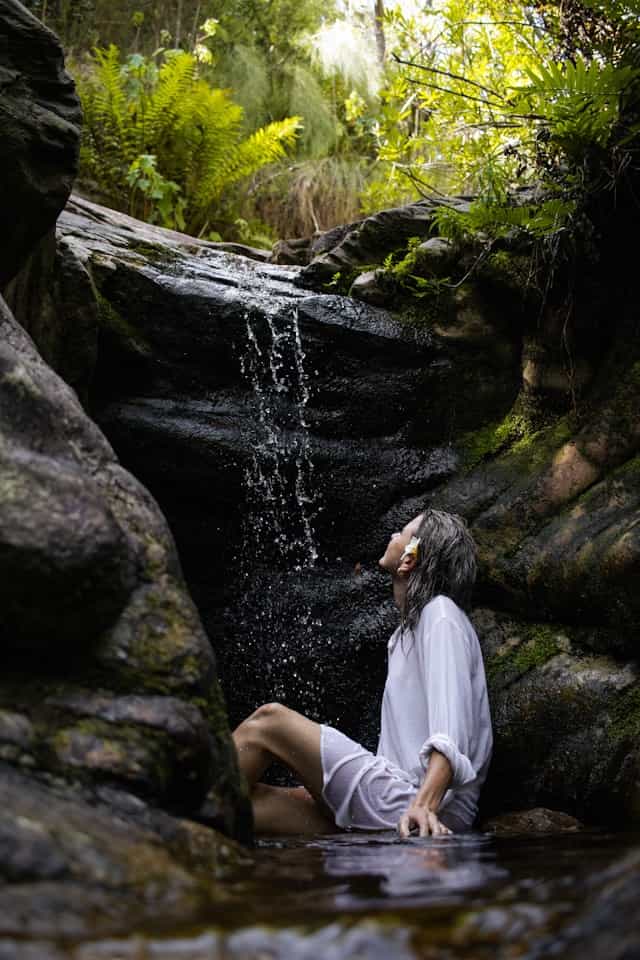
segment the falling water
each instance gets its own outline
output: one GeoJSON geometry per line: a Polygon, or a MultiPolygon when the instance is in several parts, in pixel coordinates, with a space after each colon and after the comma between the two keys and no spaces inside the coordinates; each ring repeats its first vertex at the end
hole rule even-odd
{"type": "Polygon", "coordinates": [[[242,373],[249,391],[255,431],[251,441],[251,453],[244,473],[245,503],[242,540],[237,553],[240,587],[232,613],[234,634],[253,666],[241,680],[244,693],[256,685],[256,699],[279,699],[314,715],[321,704],[313,669],[309,669],[321,624],[313,609],[313,589],[308,585],[319,556],[313,521],[322,508],[315,484],[307,418],[310,389],[296,306],[288,308],[268,317],[245,313],[246,335],[240,360],[242,373]]]}
{"type": "Polygon", "coordinates": [[[250,463],[245,472],[246,506],[244,548],[249,551],[248,561],[268,560],[280,567],[293,565],[298,572],[314,565],[318,558],[312,527],[312,518],[319,505],[314,487],[306,409],[310,396],[296,306],[282,315],[267,317],[269,339],[260,344],[257,322],[246,312],[246,351],[241,358],[242,373],[251,389],[256,410],[258,432],[250,463]]]}

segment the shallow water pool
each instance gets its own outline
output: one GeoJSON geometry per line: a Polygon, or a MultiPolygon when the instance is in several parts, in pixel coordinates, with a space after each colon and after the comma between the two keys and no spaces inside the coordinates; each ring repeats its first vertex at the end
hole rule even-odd
{"type": "Polygon", "coordinates": [[[623,908],[640,866],[640,835],[583,832],[554,836],[500,839],[481,834],[433,839],[400,840],[393,834],[346,834],[308,839],[273,839],[259,842],[253,854],[253,864],[235,868],[224,878],[224,902],[215,904],[198,929],[174,932],[146,930],[128,938],[66,946],[63,954],[78,960],[304,960],[416,960],[420,958],[502,958],[555,956],[577,958],[618,957],[633,960],[640,955],[640,928],[637,917],[623,908]],[[608,922],[609,946],[598,946],[603,935],[597,912],[612,908],[619,924],[608,922]]]}

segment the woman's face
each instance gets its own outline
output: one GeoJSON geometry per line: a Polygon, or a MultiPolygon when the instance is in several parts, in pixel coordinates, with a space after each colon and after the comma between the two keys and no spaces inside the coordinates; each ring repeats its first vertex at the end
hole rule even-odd
{"type": "Polygon", "coordinates": [[[422,514],[414,518],[400,531],[392,533],[384,554],[379,561],[379,566],[390,573],[395,574],[400,563],[400,559],[405,548],[413,536],[415,536],[422,520],[422,514]]]}

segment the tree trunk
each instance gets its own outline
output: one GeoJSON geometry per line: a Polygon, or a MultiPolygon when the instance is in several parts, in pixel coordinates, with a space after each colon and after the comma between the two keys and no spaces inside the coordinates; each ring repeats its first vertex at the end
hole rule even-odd
{"type": "Polygon", "coordinates": [[[374,17],[374,25],[376,41],[377,54],[378,62],[382,68],[385,60],[386,50],[386,45],[383,20],[384,16],[384,0],[375,0],[374,17]]]}
{"type": "Polygon", "coordinates": [[[177,9],[176,22],[175,39],[174,41],[176,49],[180,47],[181,37],[182,24],[183,4],[183,0],[177,0],[177,9]]]}

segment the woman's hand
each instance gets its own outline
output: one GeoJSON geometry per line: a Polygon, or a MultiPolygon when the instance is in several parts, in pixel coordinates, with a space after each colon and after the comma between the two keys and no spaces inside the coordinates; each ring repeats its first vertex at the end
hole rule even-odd
{"type": "Polygon", "coordinates": [[[403,815],[399,821],[397,829],[400,837],[407,838],[416,827],[420,837],[449,835],[453,832],[443,824],[434,812],[425,807],[413,803],[403,815]]]}

